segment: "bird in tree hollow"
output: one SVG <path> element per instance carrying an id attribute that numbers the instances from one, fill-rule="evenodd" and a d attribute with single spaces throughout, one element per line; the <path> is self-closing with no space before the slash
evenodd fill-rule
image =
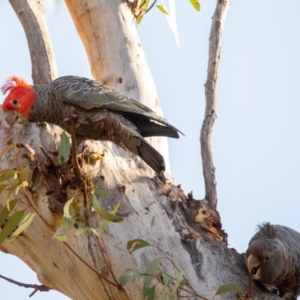
<path id="1" fill-rule="evenodd" d="M 120 94 L 98 82 L 90 79 L 74 76 L 66 76 L 58 78 L 51 82 L 39 85 L 31 85 L 13 75 L 1 89 L 4 94 L 8 93 L 1 107 L 6 114 L 6 120 L 10 125 L 17 124 L 23 124 L 27 122 L 46 122 L 58 125 L 70 134 L 73 127 L 71 120 L 75 120 L 75 131 L 76 137 L 79 141 L 87 139 L 110 141 L 130 151 L 144 160 L 155 172 L 159 173 L 165 170 L 165 164 L 163 156 L 146 141 L 143 137 L 160 136 L 178 138 L 180 131 L 171 125 L 163 118 L 155 114 L 151 109 L 136 101 Z"/>
<path id="2" fill-rule="evenodd" d="M 276 287 L 281 297 L 285 300 L 295 300 L 300 294 L 300 234 L 294 230 L 284 226 L 276 225 L 270 225 L 270 223 L 265 223 L 260 229 L 252 238 L 249 243 L 249 246 L 246 252 L 246 261 L 248 270 L 253 279 L 262 282 L 262 283 Z"/>

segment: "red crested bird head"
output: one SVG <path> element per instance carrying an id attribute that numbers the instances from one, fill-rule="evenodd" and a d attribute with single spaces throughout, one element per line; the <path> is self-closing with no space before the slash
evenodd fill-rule
<path id="1" fill-rule="evenodd" d="M 24 123 L 29 120 L 31 109 L 36 99 L 36 94 L 31 85 L 28 84 L 23 80 L 15 76 L 11 76 L 7 81 L 1 88 L 2 93 L 4 94 L 8 93 L 2 105 L 2 109 L 6 114 L 6 119 L 8 123 L 12 125 L 15 123 Z"/>

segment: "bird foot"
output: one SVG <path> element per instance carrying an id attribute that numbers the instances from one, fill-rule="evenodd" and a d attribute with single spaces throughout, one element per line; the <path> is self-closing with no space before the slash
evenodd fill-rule
<path id="1" fill-rule="evenodd" d="M 73 127 L 74 125 L 76 129 L 77 128 L 82 124 L 89 124 L 88 121 L 84 120 L 84 118 L 80 118 L 76 113 L 71 114 L 69 117 L 67 117 L 63 120 L 67 123 L 71 123 Z"/>

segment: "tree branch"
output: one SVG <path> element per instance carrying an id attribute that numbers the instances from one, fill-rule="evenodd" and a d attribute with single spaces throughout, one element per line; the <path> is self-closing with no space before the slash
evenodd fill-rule
<path id="1" fill-rule="evenodd" d="M 216 95 L 219 66 L 221 47 L 221 40 L 223 28 L 226 16 L 229 9 L 229 0 L 218 0 L 216 8 L 214 13 L 213 18 L 209 41 L 209 54 L 207 76 L 205 87 L 206 105 L 204 119 L 201 130 L 200 136 L 201 152 L 205 185 L 205 197 L 214 209 L 217 207 L 217 194 L 215 172 L 215 168 L 213 163 L 213 159 L 211 145 L 211 134 L 216 117 L 217 99 Z"/>
<path id="2" fill-rule="evenodd" d="M 41 1 L 29 0 L 9 0 L 18 17 L 22 25 L 25 32 L 30 52 L 32 67 L 32 77 L 35 84 L 39 84 L 51 81 L 57 77 L 57 71 L 53 48 L 52 48 L 50 36 L 47 27 L 44 16 L 44 10 Z"/>
<path id="3" fill-rule="evenodd" d="M 154 81 L 148 66 L 138 33 L 133 15 L 125 1 L 119 0 L 91 0 L 87 1 L 69 0 L 64 0 L 67 6 L 86 51 L 90 63 L 92 75 L 95 79 L 125 95 L 130 97 L 146 105 L 156 112 L 158 115 L 162 115 L 160 104 L 158 98 Z M 162 137 L 151 137 L 146 139 L 164 156 L 166 165 L 166 170 L 169 171 L 168 147 L 166 138 Z"/>
<path id="4" fill-rule="evenodd" d="M 105 150 L 100 142 L 87 140 L 88 151 L 93 152 L 104 153 L 101 159 L 86 164 L 86 170 L 95 185 L 109 197 L 99 199 L 104 210 L 109 211 L 120 202 L 118 215 L 123 218 L 123 224 L 111 223 L 101 231 L 100 237 L 105 243 L 105 251 L 97 244 L 98 237 L 89 232 L 76 237 L 73 227 L 68 235 L 68 243 L 63 243 L 52 238 L 63 216 L 49 212 L 48 204 L 47 187 L 42 180 L 30 187 L 35 195 L 31 197 L 25 187 L 16 208 L 36 213 L 33 224 L 26 229 L 23 234 L 10 243 L 0 244 L 0 250 L 16 255 L 31 267 L 37 274 L 39 280 L 46 285 L 61 292 L 75 300 L 118 299 L 141 299 L 143 295 L 143 282 L 139 280 L 127 284 L 122 288 L 114 282 L 126 271 L 134 267 L 147 270 L 151 262 L 159 253 L 158 248 L 146 247 L 129 254 L 125 246 L 129 240 L 140 238 L 150 240 L 153 235 L 161 250 L 168 255 L 169 259 L 164 258 L 159 269 L 164 273 L 174 277 L 174 260 L 176 260 L 176 273 L 180 271 L 194 292 L 206 299 L 212 299 L 216 291 L 221 284 L 233 282 L 246 290 L 248 286 L 248 275 L 243 256 L 223 245 L 225 234 L 220 227 L 218 213 L 211 210 L 205 202 L 187 198 L 181 189 L 170 182 L 163 183 L 156 178 L 152 178 L 150 168 L 144 168 L 137 158 L 127 159 L 125 151 L 110 143 L 105 143 Z M 87 41 L 86 46 L 92 68 L 99 68 L 105 82 L 117 87 L 120 92 L 131 97 L 135 93 L 141 97 L 137 98 L 149 97 L 151 103 L 155 102 L 155 86 L 153 91 L 152 78 L 148 78 L 144 66 L 147 66 L 137 35 L 132 16 L 125 3 L 120 0 L 77 1 L 73 0 L 66 0 L 78 26 L 87 26 L 81 30 L 91 31 L 85 38 L 91 37 L 92 41 Z M 35 124 L 8 126 L 0 109 L 0 143 L 5 150 L 5 156 L 0 162 L 0 169 L 23 169 L 25 165 L 31 165 L 27 180 L 30 183 L 36 160 L 42 164 L 38 167 L 46 167 L 47 161 L 41 150 L 49 151 L 53 150 L 53 140 L 58 143 L 61 131 L 58 127 L 42 126 Z M 77 197 L 83 220 L 87 219 L 84 200 L 78 196 L 78 191 L 67 189 L 67 199 Z M 37 158 L 29 161 L 23 156 L 25 148 L 13 149 L 10 144 L 28 144 L 33 150 L 30 154 Z M 267 291 L 261 291 L 254 286 L 257 300 L 276 299 L 275 295 Z M 51 63 L 42 63 L 42 58 L 33 63 L 42 73 L 51 69 Z M 5 206 L 10 195 L 6 188 L 0 195 L 1 208 Z M 221 24 L 216 15 L 213 24 L 217 33 Z M 153 229 L 149 228 L 154 215 L 157 224 Z M 221 299 L 234 299 L 232 293 L 221 297 Z M 218 52 L 215 61 L 210 57 L 213 69 L 217 64 Z M 157 293 L 162 293 L 163 286 L 156 286 Z M 34 74 L 34 81 L 38 82 L 38 73 Z M 216 39 L 212 30 L 211 42 Z M 183 289 L 182 297 L 188 296 Z M 51 77 L 49 71 L 47 81 Z M 42 57 L 46 53 L 38 54 Z M 24 0 L 15 3 L 24 3 Z"/>
<path id="5" fill-rule="evenodd" d="M 17 285 L 21 287 L 30 288 L 34 289 L 34 290 L 30 295 L 30 297 L 34 295 L 37 291 L 45 292 L 45 291 L 47 292 L 51 290 L 51 288 L 50 288 L 45 285 L 28 284 L 22 283 L 6 277 L 2 275 L 0 275 L 0 279 L 1 278 L 13 284 Z"/>

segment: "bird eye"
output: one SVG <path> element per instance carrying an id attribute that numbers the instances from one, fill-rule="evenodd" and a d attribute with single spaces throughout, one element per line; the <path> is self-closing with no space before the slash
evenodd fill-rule
<path id="1" fill-rule="evenodd" d="M 268 260 L 269 260 L 269 257 L 267 255 L 265 259 Z"/>
<path id="2" fill-rule="evenodd" d="M 18 100 L 16 99 L 15 99 L 12 101 L 13 105 L 17 105 L 18 104 Z"/>

